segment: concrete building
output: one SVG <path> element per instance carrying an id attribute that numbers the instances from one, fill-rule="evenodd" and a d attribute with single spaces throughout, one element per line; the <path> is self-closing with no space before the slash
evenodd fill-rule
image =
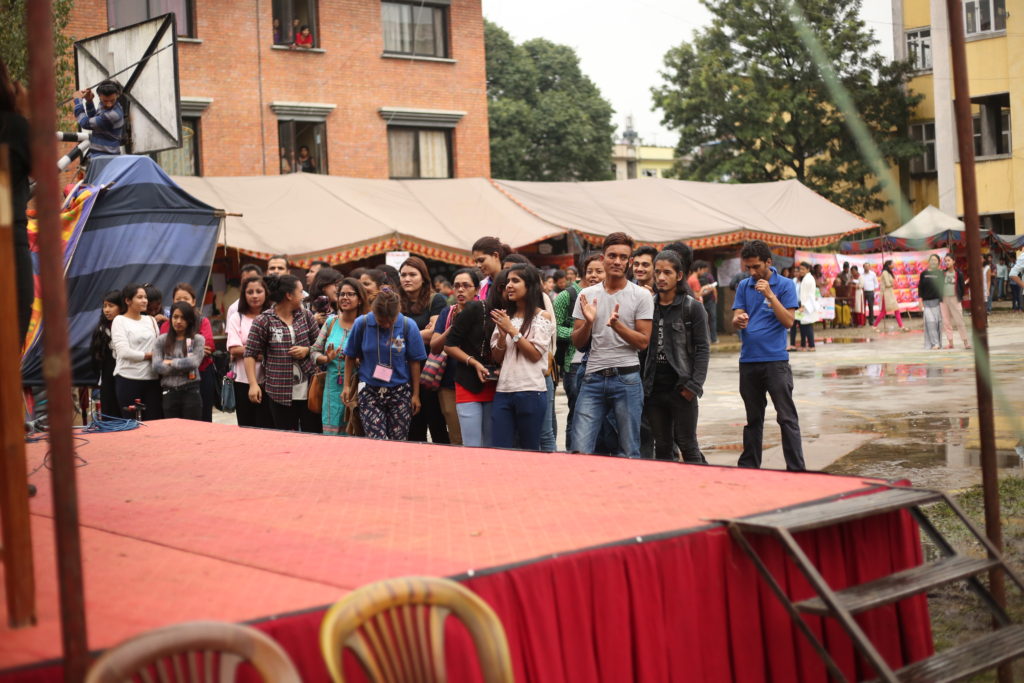
<path id="1" fill-rule="evenodd" d="M 1024 54 L 1024 0 L 962 0 L 971 99 L 974 116 L 974 150 L 982 227 L 1004 235 L 1024 232 Z M 948 23 L 944 0 L 893 0 L 895 54 L 898 59 L 910 58 L 918 69 L 907 86 L 925 97 L 914 112 L 911 135 L 926 146 L 925 153 L 910 164 L 909 199 L 915 213 L 931 203 L 951 215 L 963 216 L 953 105 Z"/>
<path id="2" fill-rule="evenodd" d="M 613 145 L 613 163 L 615 179 L 620 180 L 625 179 L 651 177 L 665 177 L 665 172 L 672 168 L 675 158 L 675 149 L 671 147 L 663 147 L 622 142 Z"/>
<path id="3" fill-rule="evenodd" d="M 79 39 L 174 11 L 179 35 L 179 78 L 185 139 L 182 149 L 160 153 L 156 158 L 171 174 L 224 176 L 277 174 L 299 170 L 367 178 L 468 177 L 490 175 L 483 23 L 480 0 L 259 0 L 244 3 L 226 0 L 77 0 L 67 32 Z M 295 47 L 295 33 L 309 26 L 311 47 Z"/>

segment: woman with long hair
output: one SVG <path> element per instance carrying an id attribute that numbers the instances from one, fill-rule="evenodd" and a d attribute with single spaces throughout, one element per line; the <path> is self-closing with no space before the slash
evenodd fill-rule
<path id="1" fill-rule="evenodd" d="M 227 349 L 233 364 L 232 369 L 234 376 L 232 380 L 236 403 L 236 419 L 239 426 L 250 427 L 273 428 L 273 421 L 270 415 L 268 402 L 254 403 L 249 400 L 250 383 L 261 384 L 263 371 L 261 363 L 257 360 L 255 364 L 255 375 L 247 374 L 244 358 L 245 347 L 253 323 L 269 306 L 266 284 L 261 276 L 251 276 L 243 280 L 236 311 L 229 313 L 226 321 Z"/>
<path id="2" fill-rule="evenodd" d="M 474 263 L 483 276 L 477 295 L 478 300 L 486 300 L 493 280 L 502 269 L 503 262 L 512 252 L 511 248 L 496 237 L 482 237 L 475 242 L 471 250 Z"/>
<path id="3" fill-rule="evenodd" d="M 154 319 L 146 314 L 148 303 L 145 288 L 139 284 L 130 284 L 123 289 L 121 295 L 122 313 L 116 316 L 111 324 L 111 340 L 116 360 L 114 373 L 117 403 L 124 416 L 153 420 L 162 418 L 162 404 L 160 383 L 151 363 L 159 329 Z M 138 408 L 134 411 L 125 412 L 125 408 Z"/>
<path id="4" fill-rule="evenodd" d="M 310 310 L 313 314 L 318 324 L 322 327 L 330 316 L 337 314 L 338 310 L 338 293 L 339 285 L 344 277 L 340 272 L 330 267 L 321 267 L 315 274 L 308 293 L 308 301 Z"/>
<path id="5" fill-rule="evenodd" d="M 195 290 L 189 283 L 183 282 L 177 284 L 172 292 L 172 303 L 184 302 L 192 306 L 196 312 L 198 333 L 204 337 L 204 357 L 199 367 L 200 387 L 202 402 L 202 421 L 212 422 L 212 415 L 217 387 L 217 378 L 213 362 L 212 355 L 215 350 L 215 344 L 210 320 L 201 314 Z M 160 333 L 167 333 L 170 329 L 170 320 L 161 323 Z"/>
<path id="6" fill-rule="evenodd" d="M 947 349 L 953 349 L 953 330 L 955 326 L 961 338 L 965 349 L 971 349 L 970 338 L 963 316 L 962 303 L 965 290 L 965 280 L 962 273 L 957 269 L 954 257 L 947 254 L 944 260 L 944 273 L 941 305 L 944 331 L 948 342 Z"/>
<path id="7" fill-rule="evenodd" d="M 492 289 L 493 300 L 483 301 L 476 298 L 465 303 L 462 311 L 456 318 L 449 333 L 444 342 L 444 349 L 449 356 L 449 362 L 456 362 L 456 408 L 463 445 L 469 446 L 490 447 L 492 443 L 491 427 L 492 423 L 491 413 L 496 387 L 498 368 L 491 356 L 490 339 L 494 326 L 489 314 L 492 309 L 503 305 L 497 285 L 504 286 L 505 271 L 499 271 Z M 457 296 L 463 293 L 457 289 Z"/>
<path id="8" fill-rule="evenodd" d="M 275 429 L 318 433 L 322 431 L 321 420 L 307 408 L 309 383 L 317 368 L 310 358 L 310 350 L 319 333 L 319 328 L 312 314 L 303 307 L 303 286 L 298 278 L 290 274 L 266 277 L 267 295 L 273 305 L 253 321 L 246 344 L 244 355 L 246 377 L 256 377 L 256 360 L 262 358 L 265 379 L 265 391 Z M 264 389 L 254 382 L 249 384 L 249 401 L 259 404 L 264 400 Z"/>
<path id="9" fill-rule="evenodd" d="M 454 322 L 475 298 L 480 281 L 479 273 L 474 268 L 465 268 L 456 272 L 452 286 L 455 298 L 455 303 L 443 309 L 436 322 L 433 334 L 430 339 L 430 350 L 434 355 L 446 350 Z M 458 408 L 457 385 L 458 361 L 449 354 L 444 374 L 438 394 L 442 411 L 447 425 L 450 442 L 454 445 L 463 445 L 463 439 Z"/>
<path id="10" fill-rule="evenodd" d="M 518 265 L 508 270 L 504 296 L 504 306 L 491 311 L 490 316 L 495 326 L 491 339 L 492 358 L 501 365 L 492 412 L 492 442 L 496 448 L 513 448 L 518 444 L 524 450 L 540 450 L 540 432 L 548 406 L 545 374 L 554 322 L 548 318 L 543 305 L 543 286 L 538 271 L 533 267 Z"/>
<path id="11" fill-rule="evenodd" d="M 197 332 L 197 314 L 194 306 L 186 301 L 176 301 L 171 305 L 170 330 L 159 336 L 155 345 L 152 360 L 153 369 L 161 378 L 163 418 L 202 419 L 202 399 L 200 389 L 199 367 L 204 358 L 205 337 Z"/>
<path id="12" fill-rule="evenodd" d="M 944 275 L 940 268 L 940 260 L 938 254 L 930 254 L 927 267 L 920 275 L 918 283 L 918 295 L 922 303 L 925 336 L 924 340 L 926 349 L 936 350 L 941 349 L 942 314 L 941 305 Z"/>
<path id="13" fill-rule="evenodd" d="M 123 312 L 122 290 L 111 290 L 105 295 L 97 327 L 94 332 L 91 344 L 91 356 L 100 379 L 100 416 L 121 417 L 121 412 L 116 396 L 114 373 L 116 362 L 112 346 L 111 331 L 112 322 L 116 316 Z"/>
<path id="14" fill-rule="evenodd" d="M 420 410 L 420 372 L 426 353 L 422 338 L 415 323 L 400 312 L 400 296 L 389 287 L 384 287 L 374 300 L 371 312 L 356 319 L 346 343 L 342 402 L 349 406 L 358 401 L 359 415 L 366 437 L 400 441 L 407 439 L 412 416 Z M 357 392 L 356 373 L 359 381 L 365 385 Z"/>
<path id="15" fill-rule="evenodd" d="M 430 275 L 425 262 L 418 257 L 413 256 L 406 259 L 399 270 L 401 285 L 401 312 L 414 323 L 421 332 L 421 341 L 426 345 L 431 338 L 437 318 L 446 305 L 446 300 L 444 296 L 433 291 Z M 450 440 L 437 390 L 425 390 L 420 393 L 421 409 L 412 419 L 408 440 L 416 442 L 426 442 L 428 429 L 432 443 L 448 444 Z"/>
<path id="16" fill-rule="evenodd" d="M 342 400 L 345 360 L 344 349 L 351 330 L 357 318 L 369 312 L 369 305 L 365 291 L 359 281 L 353 278 L 344 278 L 337 286 L 338 313 L 328 318 L 311 350 L 311 357 L 317 365 L 327 367 L 321 406 L 321 416 L 323 433 L 329 435 L 344 435 L 347 416 L 346 407 Z"/>
<path id="17" fill-rule="evenodd" d="M 895 285 L 896 279 L 893 270 L 893 260 L 886 260 L 883 265 L 881 277 L 879 279 L 879 287 L 881 290 L 881 310 L 878 318 L 874 326 L 874 330 L 877 331 L 881 322 L 886 319 L 887 315 L 891 313 L 893 314 L 900 330 L 906 330 L 901 319 L 901 314 L 895 293 Z"/>

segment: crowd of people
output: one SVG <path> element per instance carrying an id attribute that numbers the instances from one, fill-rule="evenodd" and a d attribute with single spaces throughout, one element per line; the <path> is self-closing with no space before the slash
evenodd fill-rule
<path id="1" fill-rule="evenodd" d="M 227 380 L 218 388 L 212 329 L 187 282 L 174 287 L 170 309 L 163 309 L 163 294 L 150 284 L 132 284 L 106 295 L 93 343 L 103 415 L 156 419 L 172 417 L 211 421 L 214 404 L 225 390 L 232 394 L 238 425 L 372 438 L 545 451 L 556 451 L 555 386 L 563 384 L 570 409 L 565 425 L 567 450 L 706 463 L 697 441 L 698 404 L 706 381 L 712 332 L 708 307 L 717 287 L 686 245 L 676 243 L 661 251 L 635 244 L 628 235 L 616 232 L 582 262 L 582 280 L 574 267 L 547 276 L 495 237 L 483 237 L 473 245 L 474 267 L 461 269 L 451 278 L 432 279 L 425 261 L 412 255 L 399 267 L 358 268 L 346 274 L 320 260 L 311 264 L 304 282 L 291 273 L 285 256 L 269 258 L 266 271 L 253 264 L 243 266 L 238 298 L 226 313 Z M 794 284 L 775 273 L 767 245 L 756 241 L 743 248 L 743 264 L 766 285 L 738 289 L 734 323 L 745 340 L 740 363 L 759 370 L 743 375 L 741 392 L 750 402 L 743 465 L 758 466 L 766 396 L 771 396 L 786 426 L 786 461 L 792 469 L 804 469 L 784 336 L 798 307 Z"/>

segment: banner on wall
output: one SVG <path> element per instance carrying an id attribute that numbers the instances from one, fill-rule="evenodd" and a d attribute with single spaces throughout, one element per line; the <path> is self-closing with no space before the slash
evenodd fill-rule
<path id="1" fill-rule="evenodd" d="M 821 266 L 823 275 L 831 281 L 839 274 L 840 268 L 837 261 L 837 254 L 812 252 L 808 251 L 796 250 L 794 253 L 794 266 L 806 261 L 813 266 L 817 265 Z"/>
<path id="2" fill-rule="evenodd" d="M 880 275 L 885 260 L 892 260 L 895 279 L 895 294 L 901 311 L 913 311 L 920 310 L 920 302 L 918 298 L 917 285 L 920 273 L 927 268 L 928 259 L 933 254 L 938 255 L 941 261 L 949 249 L 942 248 L 925 251 L 888 252 L 861 255 L 827 254 L 797 251 L 795 255 L 797 262 L 806 260 L 812 263 L 822 263 L 823 270 L 826 274 L 833 272 L 837 274 L 845 263 L 856 266 L 861 273 L 865 272 L 865 265 L 871 265 L 876 275 Z M 880 291 L 876 296 L 876 312 L 881 309 Z M 832 260 L 831 270 L 827 269 L 824 261 Z"/>

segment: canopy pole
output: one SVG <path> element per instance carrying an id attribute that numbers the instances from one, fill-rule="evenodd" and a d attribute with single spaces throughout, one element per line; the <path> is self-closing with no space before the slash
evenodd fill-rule
<path id="1" fill-rule="evenodd" d="M 954 92 L 954 100 L 963 202 L 969 281 L 971 300 L 971 320 L 974 333 L 976 387 L 981 453 L 981 459 L 986 534 L 994 546 L 1001 552 L 1003 547 L 1002 539 L 994 426 L 994 412 L 987 330 L 987 312 L 982 279 L 980 229 L 973 140 L 973 124 L 970 99 L 961 0 L 946 0 L 950 39 Z M 1000 569 L 990 571 L 990 587 L 993 597 L 999 605 L 1006 607 L 1004 576 Z M 999 667 L 999 680 L 1012 681 L 1012 671 L 1009 665 Z"/>
<path id="2" fill-rule="evenodd" d="M 26 19 L 30 84 L 32 166 L 37 184 L 35 197 L 39 230 L 39 264 L 44 325 L 42 369 L 45 380 L 49 407 L 51 473 L 65 681 L 77 683 L 84 680 L 89 663 L 85 615 L 72 418 L 73 413 L 66 294 L 63 266 L 60 216 L 61 195 L 57 170 L 52 160 L 58 156 L 54 132 L 57 128 L 51 0 L 34 0 L 27 3 Z"/>

